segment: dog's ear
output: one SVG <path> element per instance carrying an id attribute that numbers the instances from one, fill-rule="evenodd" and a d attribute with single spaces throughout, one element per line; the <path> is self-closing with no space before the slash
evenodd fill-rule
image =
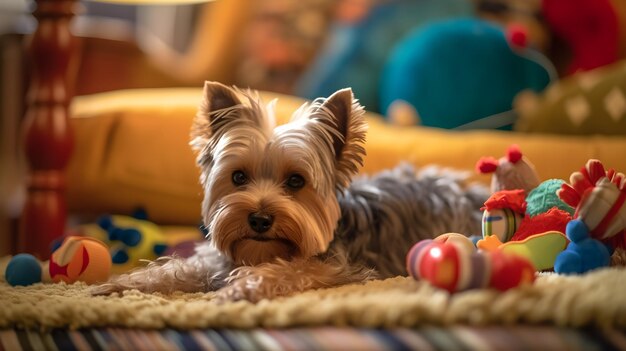
<path id="1" fill-rule="evenodd" d="M 204 87 L 202 100 L 192 127 L 191 136 L 193 149 L 199 149 L 213 136 L 219 133 L 233 118 L 225 118 L 229 111 L 242 104 L 234 90 L 220 83 L 206 81 Z"/>
<path id="2" fill-rule="evenodd" d="M 337 179 L 336 181 L 338 188 L 344 188 L 349 184 L 351 179 L 358 171 L 359 167 L 363 165 L 363 158 L 365 154 L 364 146 L 367 127 L 362 106 L 355 100 L 351 88 L 346 88 L 336 92 L 326 99 L 325 99 L 320 108 L 321 113 L 315 115 L 321 122 L 327 125 L 332 141 L 332 146 L 336 160 Z"/>

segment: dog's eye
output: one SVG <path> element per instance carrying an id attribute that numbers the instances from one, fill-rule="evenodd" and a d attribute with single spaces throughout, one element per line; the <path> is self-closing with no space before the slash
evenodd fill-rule
<path id="1" fill-rule="evenodd" d="M 305 184 L 305 180 L 304 179 L 301 175 L 297 174 L 294 174 L 289 176 L 286 182 L 287 187 L 288 187 L 293 190 L 297 190 L 302 188 Z"/>
<path id="2" fill-rule="evenodd" d="M 234 171 L 232 175 L 232 181 L 234 185 L 239 186 L 246 185 L 244 184 L 248 183 L 248 178 L 244 172 L 242 171 Z"/>

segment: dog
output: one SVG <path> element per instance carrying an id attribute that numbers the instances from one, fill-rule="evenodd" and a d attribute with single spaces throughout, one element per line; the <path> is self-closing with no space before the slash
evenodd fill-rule
<path id="1" fill-rule="evenodd" d="M 196 153 L 204 195 L 202 206 L 203 222 L 208 232 L 207 241 L 196 247 L 195 255 L 189 258 L 163 257 L 144 267 L 116 277 L 94 288 L 93 293 L 100 295 L 131 289 L 160 293 L 215 291 L 218 299 L 224 301 L 248 300 L 252 302 L 284 296 L 310 289 L 324 288 L 405 274 L 405 256 L 410 247 L 418 241 L 449 232 L 480 234 L 481 207 L 490 193 L 486 186 L 467 184 L 462 173 L 429 167 L 418 171 L 405 164 L 372 176 L 356 176 L 364 162 L 367 125 L 363 110 L 350 89 L 339 90 L 330 96 L 305 104 L 294 113 L 289 123 L 276 126 L 271 105 L 263 106 L 257 93 L 206 81 L 201 103 L 192 128 L 190 144 Z"/>

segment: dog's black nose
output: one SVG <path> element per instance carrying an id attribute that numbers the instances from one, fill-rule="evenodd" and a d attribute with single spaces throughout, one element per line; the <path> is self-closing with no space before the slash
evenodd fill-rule
<path id="1" fill-rule="evenodd" d="M 257 212 L 249 215 L 248 220 L 249 225 L 255 232 L 259 233 L 263 233 L 267 231 L 272 227 L 273 221 L 273 216 L 261 212 Z"/>

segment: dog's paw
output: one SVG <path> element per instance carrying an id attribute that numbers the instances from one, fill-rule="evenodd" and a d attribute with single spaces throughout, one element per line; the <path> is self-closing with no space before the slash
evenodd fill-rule
<path id="1" fill-rule="evenodd" d="M 257 284 L 249 284 L 248 278 L 243 278 L 231 282 L 230 284 L 218 290 L 215 298 L 218 303 L 234 302 L 243 300 L 255 303 L 267 297 L 263 295 L 256 285 Z"/>
<path id="2" fill-rule="evenodd" d="M 92 296 L 101 296 L 110 295 L 114 293 L 120 293 L 125 290 L 127 290 L 128 289 L 118 284 L 112 283 L 105 283 L 103 284 L 102 284 L 90 287 L 89 292 Z"/>

